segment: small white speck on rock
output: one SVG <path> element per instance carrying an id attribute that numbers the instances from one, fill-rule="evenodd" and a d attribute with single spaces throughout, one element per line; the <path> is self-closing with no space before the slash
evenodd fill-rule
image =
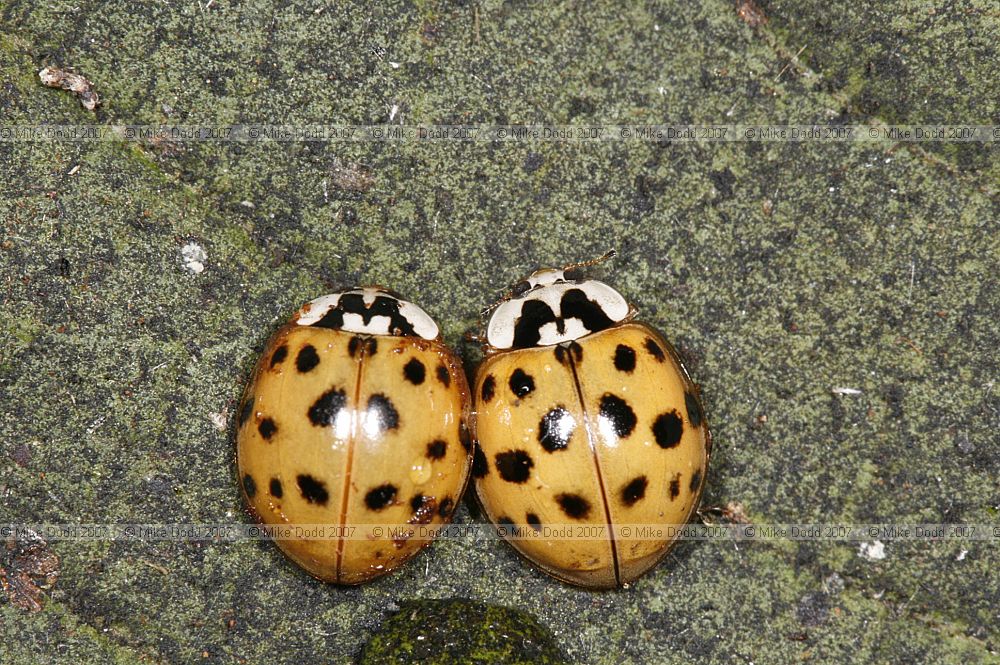
<path id="1" fill-rule="evenodd" d="M 205 263 L 207 260 L 207 253 L 201 245 L 194 241 L 190 241 L 182 247 L 181 252 L 184 268 L 189 272 L 193 274 L 199 274 L 203 272 L 205 268 Z"/>
<path id="2" fill-rule="evenodd" d="M 224 412 L 217 413 L 211 413 L 210 418 L 215 428 L 223 432 L 226 428 L 228 423 L 228 415 Z"/>
<path id="3" fill-rule="evenodd" d="M 858 556 L 873 561 L 877 561 L 885 559 L 887 555 L 885 551 L 884 543 L 878 540 L 871 542 L 863 542 L 859 545 Z"/>

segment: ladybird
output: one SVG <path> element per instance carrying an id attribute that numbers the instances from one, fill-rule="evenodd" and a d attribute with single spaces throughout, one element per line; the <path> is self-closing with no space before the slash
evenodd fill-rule
<path id="1" fill-rule="evenodd" d="M 284 553 L 318 579 L 341 584 L 358 584 L 393 571 L 431 541 L 427 538 L 412 538 L 416 526 L 448 523 L 468 480 L 472 454 L 468 423 L 470 397 L 461 360 L 442 343 L 436 322 L 418 306 L 385 289 L 367 286 L 327 295 L 307 303 L 268 342 L 244 396 L 237 421 L 237 468 L 244 498 L 255 518 L 267 525 L 326 525 L 325 538 L 291 538 L 275 540 Z"/>
<path id="2" fill-rule="evenodd" d="M 617 291 L 603 282 L 583 277 L 578 266 L 565 269 L 541 269 L 519 283 L 491 314 L 482 341 L 484 358 L 476 373 L 472 425 L 476 442 L 472 472 L 481 504 L 502 535 L 518 535 L 509 542 L 546 573 L 567 582 L 594 589 L 626 586 L 657 564 L 671 548 L 679 527 L 687 523 L 699 504 L 712 444 L 698 392 L 671 345 L 652 327 L 634 320 L 637 310 Z"/>

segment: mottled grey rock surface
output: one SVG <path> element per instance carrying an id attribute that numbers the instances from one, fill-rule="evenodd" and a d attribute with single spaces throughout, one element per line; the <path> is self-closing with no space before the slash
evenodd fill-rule
<path id="1" fill-rule="evenodd" d="M 535 266 L 585 260 L 617 247 L 621 255 L 602 270 L 681 350 L 702 390 L 716 442 L 704 502 L 741 504 L 753 522 L 998 522 L 1000 429 L 998 152 L 995 144 L 600 142 L 416 143 L 6 142 L 0 149 L 0 522 L 205 522 L 245 520 L 235 478 L 232 422 L 236 403 L 262 342 L 302 301 L 360 281 L 386 284 L 426 306 L 473 367 L 477 354 L 462 336 L 505 286 Z M 993 2 L 761 2 L 769 22 L 751 28 L 729 0 L 581 8 L 468 2 L 369 7 L 312 1 L 48 2 L 0 0 L 0 124 L 123 123 L 785 123 L 1000 122 L 996 84 L 1000 19 Z M 7 663 L 342 663 L 356 659 L 368 638 L 408 599 L 463 598 L 517 608 L 537 616 L 571 660 L 596 663 L 997 662 L 1000 552 L 995 541 L 885 542 L 878 559 L 856 542 L 684 542 L 652 573 L 621 593 L 592 593 L 557 583 L 527 565 L 501 542 L 439 541 L 398 573 L 361 588 L 335 588 L 310 579 L 268 543 L 54 542 L 62 571 L 39 613 L 0 603 L 0 661 Z M 70 67 L 90 80 L 103 102 L 90 113 L 68 92 L 41 86 L 37 73 L 45 66 Z"/>

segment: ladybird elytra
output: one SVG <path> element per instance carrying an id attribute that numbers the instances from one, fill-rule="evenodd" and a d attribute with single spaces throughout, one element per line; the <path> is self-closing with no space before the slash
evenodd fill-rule
<path id="1" fill-rule="evenodd" d="M 510 539 L 511 545 L 544 571 L 562 580 L 593 589 L 625 586 L 653 567 L 668 552 L 679 529 L 645 529 L 685 525 L 699 504 L 710 453 L 710 437 L 698 392 L 671 345 L 653 327 L 634 320 L 636 311 L 616 290 L 606 284 L 549 268 L 532 273 L 527 285 L 495 308 L 485 330 L 484 359 L 477 371 L 473 391 L 473 426 L 476 445 L 473 474 L 479 499 L 493 523 L 520 528 L 539 537 Z M 546 538 L 546 526 L 560 538 Z M 599 537 L 573 538 L 573 532 Z"/>
<path id="2" fill-rule="evenodd" d="M 255 518 L 268 525 L 326 525 L 334 530 L 324 538 L 277 539 L 277 543 L 286 555 L 318 579 L 341 584 L 358 584 L 393 571 L 431 541 L 426 538 L 408 538 L 406 526 L 447 524 L 466 484 L 472 456 L 468 431 L 469 391 L 460 360 L 441 340 L 437 324 L 420 308 L 384 288 L 366 287 L 334 293 L 309 302 L 269 339 L 241 403 L 237 425 L 237 467 L 244 499 Z"/>

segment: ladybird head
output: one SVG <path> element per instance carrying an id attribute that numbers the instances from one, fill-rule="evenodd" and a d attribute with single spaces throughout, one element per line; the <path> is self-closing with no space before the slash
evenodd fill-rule
<path id="1" fill-rule="evenodd" d="M 403 336 L 412 336 L 433 340 L 439 337 L 438 325 L 424 310 L 393 292 L 380 287 L 361 287 L 322 296 L 304 304 L 292 321 L 299 325 L 326 328 L 361 334 Z"/>
<path id="2" fill-rule="evenodd" d="M 486 326 L 486 340 L 489 346 L 500 350 L 554 345 L 578 339 L 586 335 L 609 327 L 627 319 L 634 310 L 620 293 L 603 282 L 585 278 L 578 266 L 564 269 L 542 268 L 515 285 L 509 297 L 495 308 Z"/>

